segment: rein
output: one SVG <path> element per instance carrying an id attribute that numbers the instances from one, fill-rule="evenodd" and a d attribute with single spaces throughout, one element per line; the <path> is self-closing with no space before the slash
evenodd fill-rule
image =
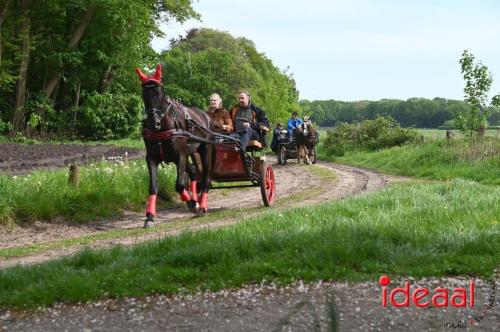
<path id="1" fill-rule="evenodd" d="M 181 130 L 174 129 L 163 131 L 157 131 L 145 128 L 144 128 L 142 132 L 142 136 L 147 139 L 155 141 L 167 141 L 171 140 L 175 138 L 179 138 L 188 139 L 188 136 L 187 136 L 185 131 Z"/>

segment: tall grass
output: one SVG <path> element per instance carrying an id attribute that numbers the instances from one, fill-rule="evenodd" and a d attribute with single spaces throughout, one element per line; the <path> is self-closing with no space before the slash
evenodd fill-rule
<path id="1" fill-rule="evenodd" d="M 137 296 L 159 292 L 236 287 L 249 283 L 274 280 L 286 284 L 295 279 L 311 280 L 375 280 L 382 274 L 412 275 L 416 277 L 467 274 L 489 276 L 500 261 L 500 189 L 460 180 L 448 183 L 432 184 L 400 184 L 372 194 L 314 207 L 294 209 L 283 212 L 272 211 L 264 215 L 227 228 L 189 233 L 128 248 L 118 247 L 111 250 L 85 251 L 73 257 L 33 267 L 18 267 L 0 271 L 0 307 L 34 307 L 62 302 L 73 302 L 98 299 L 102 297 Z"/>
<path id="2" fill-rule="evenodd" d="M 122 214 L 124 209 L 137 210 L 143 208 L 148 194 L 148 174 L 145 162 L 139 161 L 133 161 L 126 164 L 104 162 L 81 168 L 80 175 L 80 187 L 76 188 L 69 184 L 67 170 L 59 170 L 51 172 L 41 171 L 26 176 L 0 176 L 0 224 L 5 224 L 13 221 L 22 222 L 27 222 L 35 220 L 52 220 L 62 217 L 67 220 L 80 221 L 85 221 L 118 216 Z M 163 170 L 160 167 L 159 178 L 160 185 L 167 193 L 173 191 L 175 178 L 175 172 L 170 166 Z"/>
<path id="3" fill-rule="evenodd" d="M 370 152 L 366 151 L 347 151 L 343 157 L 335 157 L 328 154 L 325 150 L 320 148 L 319 157 L 326 160 L 341 162 L 374 169 L 398 175 L 413 176 L 432 179 L 445 180 L 456 178 L 470 179 L 485 184 L 500 184 L 500 140 L 493 138 L 485 138 L 477 140 L 466 140 L 462 139 L 452 140 L 431 140 L 425 143 L 413 144 Z"/>

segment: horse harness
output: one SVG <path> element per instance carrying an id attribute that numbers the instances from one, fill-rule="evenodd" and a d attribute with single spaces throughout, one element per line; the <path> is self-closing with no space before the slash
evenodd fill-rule
<path id="1" fill-rule="evenodd" d="M 194 128 L 199 128 L 212 136 L 225 138 L 234 141 L 241 149 L 241 143 L 233 138 L 225 135 L 214 132 L 209 129 L 190 117 L 185 106 L 178 101 L 163 96 L 163 100 L 161 109 L 154 108 L 146 109 L 146 113 L 160 113 L 162 121 L 168 112 L 171 112 L 173 117 L 175 129 L 172 129 L 160 131 L 147 128 L 143 128 L 142 133 L 143 138 L 153 141 L 158 143 L 160 151 L 160 158 L 164 160 L 163 142 L 168 142 L 174 139 L 183 139 L 187 141 L 190 140 L 202 143 L 215 144 L 218 142 L 217 141 L 195 135 L 190 130 Z M 181 120 L 181 116 L 185 120 L 186 125 L 184 126 Z M 165 108 L 165 104 L 169 105 Z M 183 116 L 179 114 L 183 112 Z"/>

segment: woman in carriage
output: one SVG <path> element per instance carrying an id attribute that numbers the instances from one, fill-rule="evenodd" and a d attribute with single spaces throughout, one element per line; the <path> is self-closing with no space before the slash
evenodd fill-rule
<path id="1" fill-rule="evenodd" d="M 207 113 L 210 117 L 213 123 L 214 131 L 218 133 L 225 134 L 233 132 L 234 127 L 233 122 L 230 116 L 228 111 L 226 110 L 222 104 L 222 100 L 219 94 L 215 93 L 209 97 L 210 105 L 208 109 L 207 108 Z"/>

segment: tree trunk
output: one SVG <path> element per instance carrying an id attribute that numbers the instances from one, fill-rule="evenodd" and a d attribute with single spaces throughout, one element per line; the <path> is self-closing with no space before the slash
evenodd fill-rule
<path id="1" fill-rule="evenodd" d="M 76 91 L 75 100 L 75 108 L 78 108 L 79 106 L 80 100 L 81 86 L 81 82 L 78 82 Z"/>
<path id="2" fill-rule="evenodd" d="M 108 66 L 104 72 L 98 89 L 99 93 L 103 93 L 109 86 L 110 85 L 113 78 L 113 74 L 112 71 L 114 68 L 114 66 L 112 65 L 108 65 Z"/>
<path id="3" fill-rule="evenodd" d="M 81 82 L 78 82 L 76 94 L 75 99 L 74 111 L 73 118 L 73 129 L 74 129 L 76 124 L 77 116 L 80 100 L 81 86 Z"/>
<path id="4" fill-rule="evenodd" d="M 29 0 L 20 0 L 20 5 L 22 14 L 20 27 L 21 45 L 21 57 L 20 72 L 16 90 L 16 100 L 12 122 L 15 131 L 21 131 L 24 127 L 24 121 L 25 111 L 24 109 L 26 101 L 26 92 L 27 74 L 30 57 L 30 19 L 28 11 L 29 7 Z"/>
<path id="5" fill-rule="evenodd" d="M 2 41 L 1 37 L 2 37 L 1 31 L 1 27 L 7 12 L 8 7 L 10 2 L 10 0 L 6 0 L 0 9 L 0 64 L 1 66 L 2 58 L 2 45 L 1 41 Z"/>
<path id="6" fill-rule="evenodd" d="M 484 137 L 486 132 L 486 127 L 485 125 L 481 125 L 478 129 L 477 132 L 480 137 Z"/>
<path id="7" fill-rule="evenodd" d="M 93 5 L 88 8 L 83 17 L 78 27 L 75 31 L 68 45 L 71 50 L 77 46 L 90 22 L 91 19 L 95 11 L 96 7 L 97 6 Z M 60 73 L 56 73 L 48 82 L 45 87 L 45 91 L 46 95 L 50 97 L 59 83 L 61 77 Z"/>

